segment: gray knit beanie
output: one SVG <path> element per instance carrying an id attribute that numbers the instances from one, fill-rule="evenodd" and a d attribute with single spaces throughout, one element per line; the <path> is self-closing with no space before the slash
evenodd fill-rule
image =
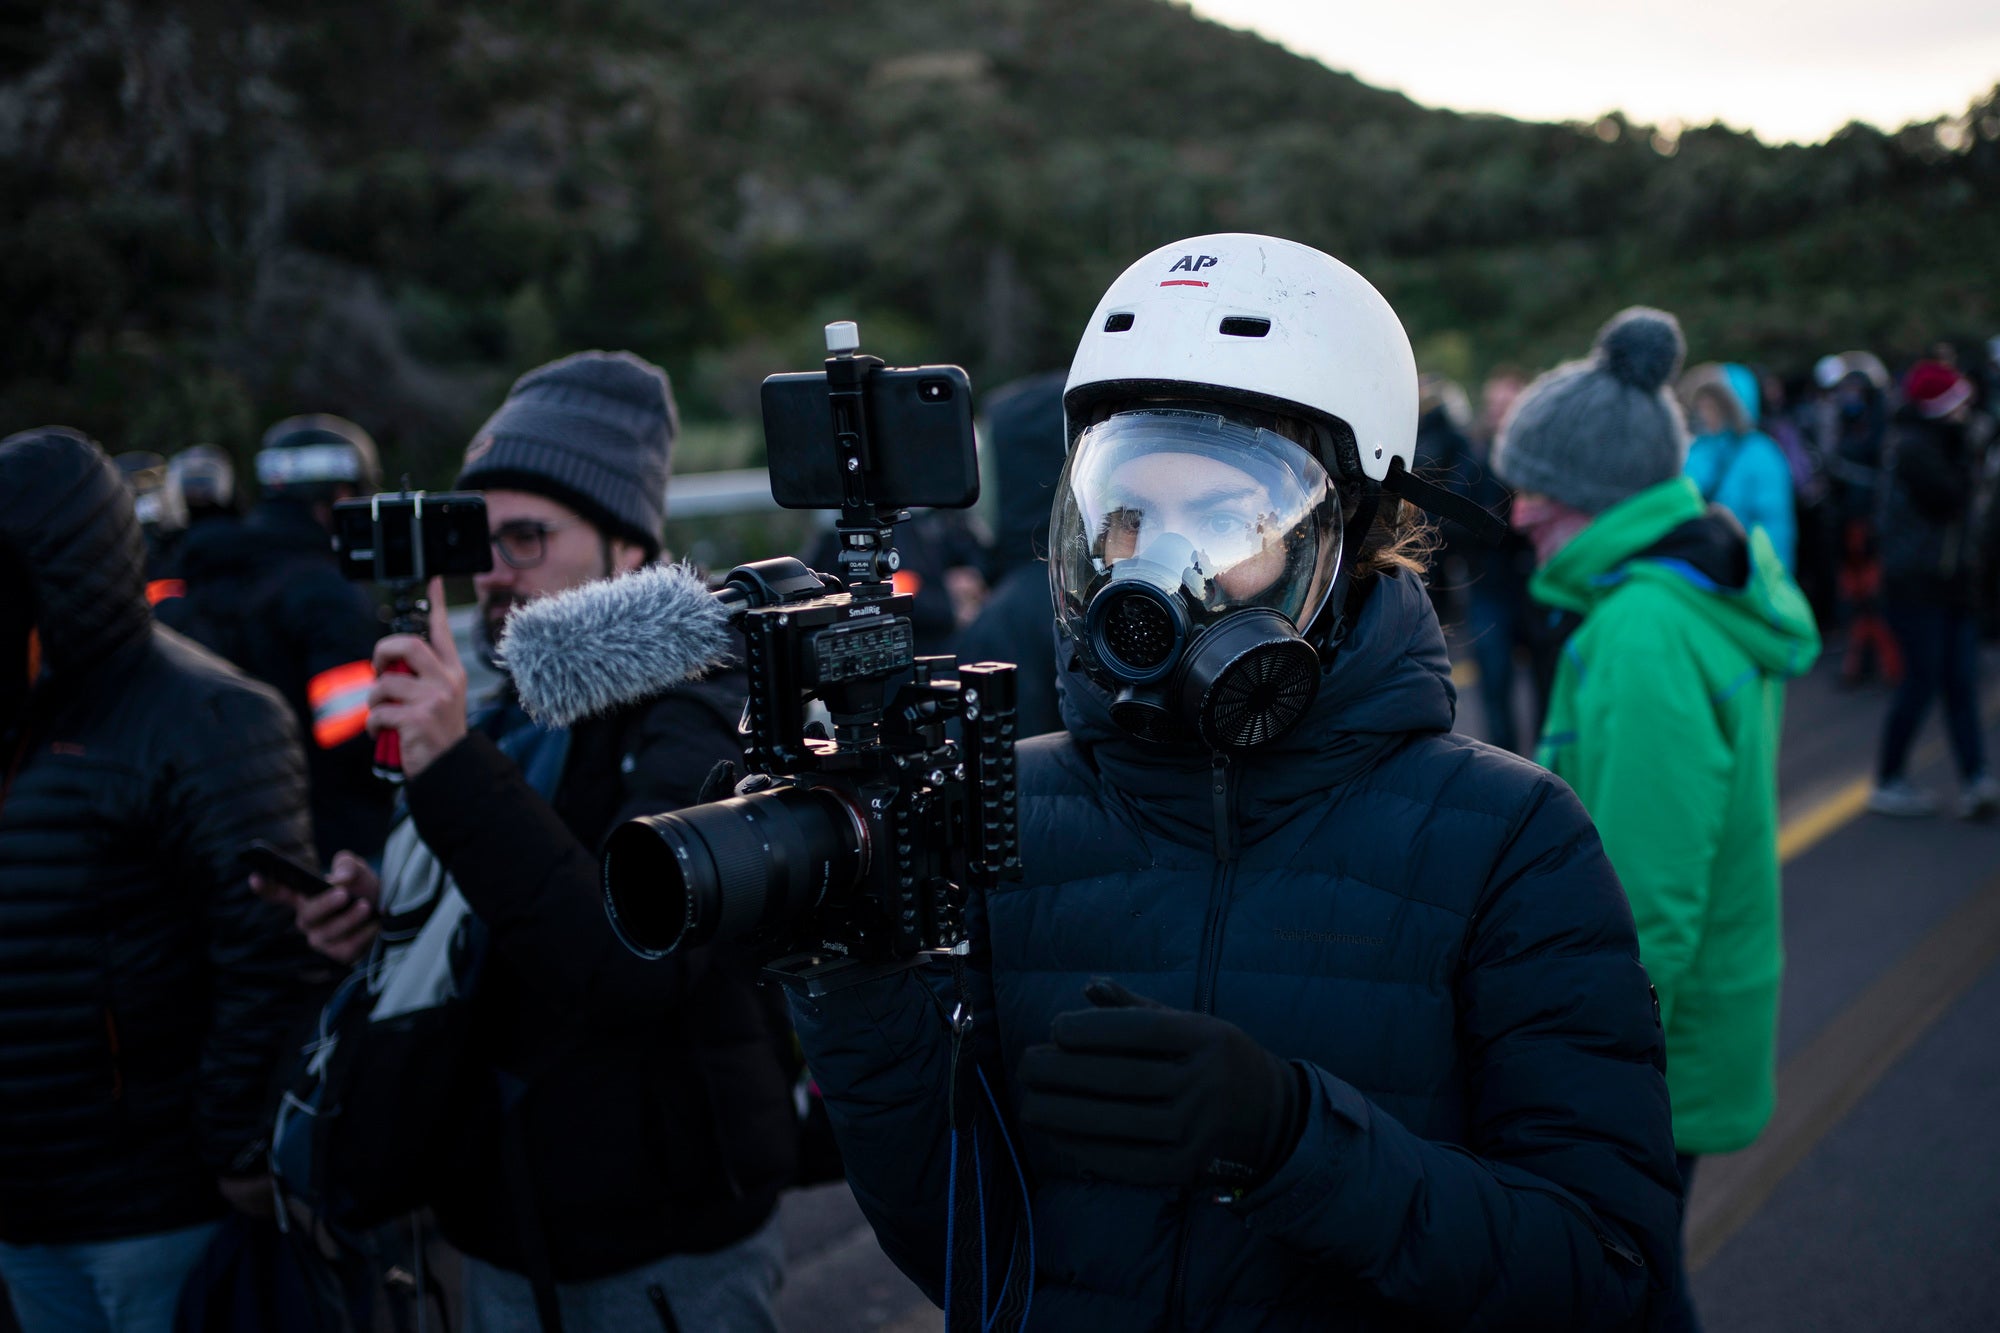
<path id="1" fill-rule="evenodd" d="M 1632 307 L 1618 313 L 1601 328 L 1589 358 L 1568 362 L 1540 376 L 1522 392 L 1503 426 L 1495 446 L 1493 467 L 1516 490 L 1538 493 L 1594 516 L 1640 491 L 1681 475 L 1689 443 L 1681 408 L 1666 389 L 1678 370 L 1686 348 L 1675 316 L 1649 307 Z"/>
<path id="2" fill-rule="evenodd" d="M 659 554 L 672 442 L 679 426 L 670 381 L 660 368 L 628 352 L 586 351 L 544 365 L 523 375 L 469 446 L 457 483 L 461 488 L 522 490 L 568 505 L 607 534 L 641 543 L 649 560 Z"/>

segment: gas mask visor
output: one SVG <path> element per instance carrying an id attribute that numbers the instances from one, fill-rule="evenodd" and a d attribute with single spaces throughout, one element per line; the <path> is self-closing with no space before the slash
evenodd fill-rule
<path id="1" fill-rule="evenodd" d="M 1310 451 L 1272 431 L 1189 409 L 1150 409 L 1120 413 L 1082 432 L 1070 454 L 1056 496 L 1051 529 L 1051 577 L 1059 622 L 1091 677 L 1114 694 L 1113 721 L 1140 739 L 1161 742 L 1200 740 L 1215 750 L 1244 750 L 1275 740 L 1304 716 L 1318 689 L 1318 654 L 1299 634 L 1319 614 L 1336 580 L 1342 547 L 1342 508 L 1332 479 Z"/>

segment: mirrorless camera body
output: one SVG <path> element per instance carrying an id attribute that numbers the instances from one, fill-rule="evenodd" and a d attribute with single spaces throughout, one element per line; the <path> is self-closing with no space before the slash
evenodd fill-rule
<path id="1" fill-rule="evenodd" d="M 839 510 L 839 574 L 822 574 L 786 557 L 732 569 L 715 595 L 742 634 L 749 685 L 745 758 L 749 774 L 726 798 L 629 822 L 612 834 L 603 853 L 607 911 L 627 946 L 650 958 L 704 943 L 736 942 L 759 952 L 776 978 L 815 995 L 909 965 L 930 954 L 964 952 L 968 895 L 1020 874 L 1015 775 L 1015 667 L 1005 664 L 958 665 L 952 657 L 915 655 L 911 596 L 894 592 L 893 524 L 908 518 L 904 503 L 943 498 L 966 506 L 978 498 L 969 385 L 955 366 L 887 371 L 876 358 L 857 355 L 853 325 L 835 324 L 824 377 L 776 376 L 766 382 L 766 429 L 773 474 L 789 473 L 788 505 L 807 498 Z M 893 431 L 876 429 L 884 398 L 880 375 L 900 393 Z M 821 399 L 831 432 L 796 406 L 802 382 Z M 783 467 L 805 449 L 834 449 L 812 469 Z"/>

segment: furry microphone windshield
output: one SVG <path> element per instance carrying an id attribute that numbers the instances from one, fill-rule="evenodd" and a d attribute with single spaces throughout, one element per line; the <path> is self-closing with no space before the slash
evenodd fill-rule
<path id="1" fill-rule="evenodd" d="M 734 656 L 735 640 L 728 613 L 689 565 L 654 566 L 529 602 L 509 616 L 498 647 L 527 713 L 543 725 L 567 726 L 655 694 L 697 676 Z"/>

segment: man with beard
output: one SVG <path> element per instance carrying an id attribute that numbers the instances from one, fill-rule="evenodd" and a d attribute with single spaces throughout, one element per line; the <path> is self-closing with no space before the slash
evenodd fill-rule
<path id="1" fill-rule="evenodd" d="M 400 733 L 409 825 L 392 830 L 385 865 L 401 865 L 399 838 L 419 841 L 451 877 L 485 934 L 485 961 L 472 991 L 471 1075 L 463 1078 L 432 1204 L 445 1237 L 465 1255 L 465 1329 L 527 1328 L 556 1304 L 564 1330 L 617 1329 L 661 1323 L 663 1306 L 683 1329 L 769 1330 L 783 1253 L 773 1206 L 794 1165 L 797 1125 L 773 1012 L 738 959 L 692 949 L 670 984 L 618 942 L 601 908 L 595 852 L 607 831 L 632 817 L 688 806 L 716 761 L 740 757 L 741 674 L 728 670 L 570 729 L 541 728 L 524 714 L 508 681 L 467 720 L 466 682 L 434 584 L 431 639 L 393 635 L 377 646 L 369 728 Z M 495 643 L 511 609 L 535 598 L 634 570 L 658 558 L 675 409 L 665 373 L 628 353 L 584 352 L 529 372 L 475 438 L 456 485 L 484 492 L 496 562 L 476 580 L 484 640 Z M 403 899 L 361 859 L 343 853 L 332 868 L 333 891 L 294 905 L 299 926 L 322 953 L 351 963 L 374 943 L 376 903 Z"/>

